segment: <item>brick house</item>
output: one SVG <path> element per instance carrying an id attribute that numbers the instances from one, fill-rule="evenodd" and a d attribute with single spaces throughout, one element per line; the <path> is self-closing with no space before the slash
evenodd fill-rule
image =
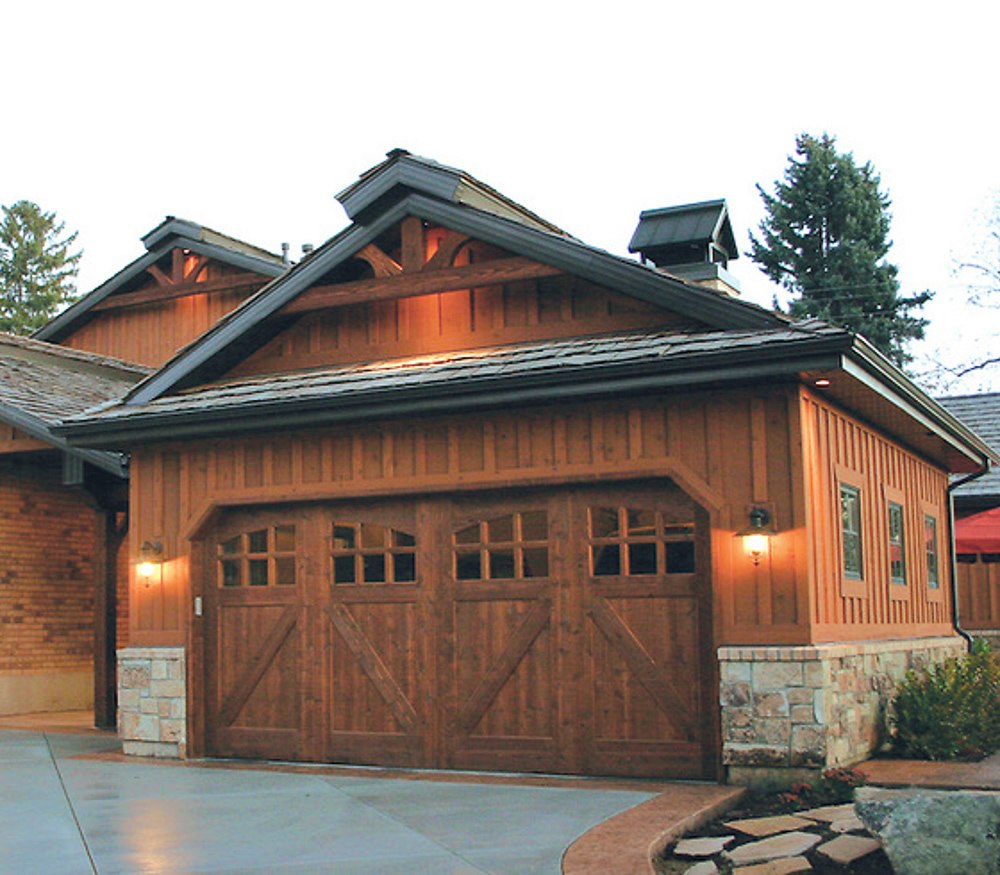
<path id="1" fill-rule="evenodd" d="M 193 223 L 170 217 L 143 238 L 146 252 L 38 331 L 33 339 L 0 334 L 0 714 L 94 707 L 97 725 L 115 727 L 116 650 L 127 645 L 128 553 L 124 546 L 128 528 L 128 458 L 120 453 L 71 447 L 51 429 L 61 419 L 114 400 L 286 267 L 279 257 Z"/>

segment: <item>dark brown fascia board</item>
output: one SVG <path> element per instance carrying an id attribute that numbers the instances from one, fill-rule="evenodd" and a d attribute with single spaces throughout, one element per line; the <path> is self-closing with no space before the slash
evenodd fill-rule
<path id="1" fill-rule="evenodd" d="M 790 322 L 766 309 L 710 289 L 686 283 L 638 262 L 617 256 L 562 235 L 546 232 L 459 205 L 444 203 L 414 193 L 409 199 L 415 214 L 506 249 L 556 267 L 568 273 L 609 287 L 616 291 L 710 324 L 719 329 L 744 329 L 786 327 Z"/>
<path id="2" fill-rule="evenodd" d="M 153 248 L 163 241 L 175 237 L 191 239 L 217 246 L 236 255 L 242 255 L 272 263 L 281 268 L 285 267 L 282 257 L 263 248 L 187 220 L 175 217 L 168 217 L 165 221 L 142 237 L 142 242 L 147 250 Z M 229 245 L 217 241 L 227 241 Z"/>
<path id="3" fill-rule="evenodd" d="M 335 267 L 408 215 L 405 203 L 399 203 L 369 225 L 352 225 L 313 252 L 310 257 L 273 280 L 240 306 L 226 316 L 147 379 L 137 385 L 124 399 L 125 404 L 143 404 L 194 382 L 220 359 L 226 349 Z"/>
<path id="4" fill-rule="evenodd" d="M 172 235 L 119 271 L 110 278 L 40 328 L 32 335 L 33 339 L 54 342 L 58 342 L 74 329 L 78 323 L 93 307 L 113 294 L 123 286 L 141 274 L 175 248 L 182 247 L 204 256 L 271 278 L 278 276 L 287 271 L 284 266 L 196 239 Z"/>
<path id="5" fill-rule="evenodd" d="M 411 193 L 421 193 L 448 202 L 459 203 L 469 199 L 490 205 L 493 209 L 483 210 L 495 214 L 495 210 L 517 217 L 515 221 L 555 233 L 564 234 L 562 230 L 525 207 L 462 170 L 444 165 L 429 159 L 413 155 L 403 150 L 393 150 L 387 159 L 364 173 L 359 179 L 336 196 L 352 220 L 364 223 L 369 216 L 376 214 L 387 206 Z"/>
<path id="6" fill-rule="evenodd" d="M 984 469 L 1000 462 L 997 452 L 950 412 L 924 392 L 869 342 L 862 337 L 855 335 L 853 346 L 842 366 L 843 371 L 855 380 L 881 396 L 901 410 L 927 430 L 938 437 L 960 454 Z"/>
<path id="7" fill-rule="evenodd" d="M 128 464 L 124 457 L 115 452 L 71 446 L 65 438 L 53 434 L 50 426 L 41 419 L 5 402 L 0 402 L 0 420 L 59 451 L 79 459 L 123 479 L 128 479 Z"/>
<path id="8" fill-rule="evenodd" d="M 55 342 L 63 338 L 92 307 L 113 293 L 124 284 L 143 272 L 162 257 L 165 252 L 157 251 L 149 251 L 120 270 L 110 278 L 49 321 L 31 335 L 33 339 L 42 341 Z"/>
<path id="9" fill-rule="evenodd" d="M 394 159 L 392 158 L 362 175 L 357 181 L 335 195 L 352 221 L 362 221 L 373 206 L 380 206 L 385 198 L 395 189 L 423 191 L 435 197 L 450 201 L 453 197 L 461 180 L 457 172 L 442 165 L 436 165 L 410 160 L 408 155 L 402 155 Z"/>
<path id="10" fill-rule="evenodd" d="M 227 348 L 339 264 L 403 218 L 413 216 L 432 221 L 506 249 L 647 302 L 699 320 L 723 330 L 786 327 L 789 321 L 759 307 L 698 286 L 687 284 L 631 260 L 614 256 L 568 237 L 536 229 L 467 206 L 455 205 L 412 192 L 367 225 L 354 224 L 313 253 L 311 257 L 276 279 L 147 379 L 126 396 L 124 404 L 144 404 L 175 390 L 210 380 L 221 370 Z"/>
<path id="11" fill-rule="evenodd" d="M 693 354 L 674 361 L 651 362 L 642 367 L 609 365 L 577 368 L 561 367 L 557 371 L 519 377 L 508 375 L 485 380 L 359 392 L 342 398 L 276 399 L 230 407 L 142 414 L 130 419 L 88 421 L 81 419 L 61 424 L 57 430 L 77 446 L 126 446 L 147 441 L 187 439 L 327 425 L 368 420 L 435 415 L 510 406 L 615 397 L 627 394 L 738 384 L 770 379 L 797 379 L 803 371 L 836 369 L 842 360 L 843 337 L 806 338 L 800 343 L 783 345 L 782 350 L 746 350 L 735 356 L 728 349 Z"/>

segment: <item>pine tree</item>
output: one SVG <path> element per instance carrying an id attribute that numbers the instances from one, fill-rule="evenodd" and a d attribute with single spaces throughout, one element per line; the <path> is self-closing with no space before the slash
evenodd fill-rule
<path id="1" fill-rule="evenodd" d="M 70 254 L 69 250 L 78 236 L 75 232 L 62 239 L 64 223 L 56 221 L 55 213 L 45 213 L 33 202 L 22 200 L 9 207 L 3 207 L 0 222 L 0 331 L 15 333 L 29 333 L 42 325 L 60 309 L 76 298 L 75 278 L 81 253 Z"/>
<path id="2" fill-rule="evenodd" d="M 757 186 L 767 213 L 760 225 L 761 239 L 751 236 L 751 257 L 767 276 L 794 295 L 788 310 L 793 317 L 813 316 L 861 334 L 900 366 L 910 359 L 903 346 L 909 341 L 922 338 L 927 320 L 909 314 L 932 298 L 928 291 L 908 298 L 900 297 L 896 266 L 884 260 L 889 249 L 890 199 L 880 191 L 880 179 L 870 163 L 857 167 L 851 154 L 837 152 L 835 138 L 825 134 L 820 139 L 804 134 L 796 139 L 796 156 L 790 156 L 783 180 L 775 183 L 773 196 Z"/>

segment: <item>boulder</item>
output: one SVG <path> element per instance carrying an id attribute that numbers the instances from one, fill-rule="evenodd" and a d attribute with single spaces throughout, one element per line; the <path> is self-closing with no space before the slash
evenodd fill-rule
<path id="1" fill-rule="evenodd" d="M 866 828 L 880 839 L 894 871 L 911 875 L 968 875 L 972 873 L 1000 872 L 1000 793 L 975 791 L 938 791 L 915 788 L 902 790 L 862 787 L 856 791 L 855 810 Z"/>

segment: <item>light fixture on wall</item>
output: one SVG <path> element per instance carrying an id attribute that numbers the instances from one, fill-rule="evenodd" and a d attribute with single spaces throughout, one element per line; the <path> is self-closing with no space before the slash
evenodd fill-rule
<path id="1" fill-rule="evenodd" d="M 137 569 L 138 574 L 148 586 L 152 577 L 162 564 L 163 550 L 162 542 L 146 539 L 140 547 Z"/>
<path id="2" fill-rule="evenodd" d="M 759 565 L 762 558 L 768 552 L 770 539 L 776 534 L 772 525 L 772 515 L 769 510 L 758 505 L 753 505 L 748 512 L 749 524 L 735 535 L 742 539 L 745 550 L 752 560 L 754 565 Z"/>

